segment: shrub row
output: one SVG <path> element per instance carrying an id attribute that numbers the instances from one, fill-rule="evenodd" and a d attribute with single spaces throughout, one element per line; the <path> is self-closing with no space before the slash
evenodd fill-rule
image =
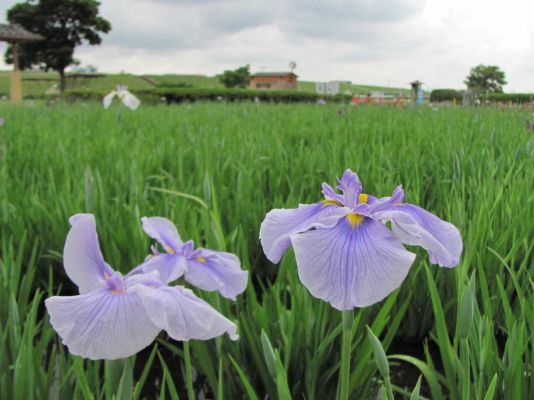
<path id="1" fill-rule="evenodd" d="M 444 102 L 448 101 L 450 102 L 455 101 L 461 104 L 463 97 L 463 91 L 459 90 L 451 89 L 436 89 L 431 92 L 430 97 L 430 102 Z"/>
<path id="2" fill-rule="evenodd" d="M 523 103 L 530 102 L 534 101 L 534 93 L 492 93 L 481 97 L 482 100 L 488 100 L 491 102 L 502 102 L 507 103 L 511 101 L 513 103 Z"/>
<path id="3" fill-rule="evenodd" d="M 232 102 L 237 101 L 252 101 L 256 98 L 263 102 L 289 103 L 302 102 L 315 102 L 324 96 L 311 92 L 285 91 L 262 91 L 242 89 L 214 89 L 192 88 L 183 88 L 171 90 L 167 88 L 158 88 L 153 91 L 165 97 L 167 104 L 176 103 L 202 101 L 217 101 L 219 100 Z M 350 101 L 350 96 L 340 94 L 325 98 L 327 101 L 340 102 Z"/>
<path id="4" fill-rule="evenodd" d="M 500 102 L 509 103 L 507 102 L 518 103 L 522 103 L 534 101 L 534 93 L 493 93 L 485 95 L 479 96 L 481 101 L 488 101 L 493 103 Z M 430 102 L 437 102 L 454 101 L 461 103 L 465 92 L 461 90 L 449 89 L 436 89 L 431 92 L 430 97 Z"/>
<path id="5" fill-rule="evenodd" d="M 70 89 L 59 95 L 45 95 L 44 97 L 45 99 L 56 98 L 60 98 L 70 102 L 83 101 L 102 101 L 103 97 L 110 92 L 104 92 L 92 90 L 76 89 Z M 159 95 L 153 91 L 149 90 L 143 91 L 134 91 L 134 94 L 144 103 L 154 103 L 161 102 L 161 95 Z"/>

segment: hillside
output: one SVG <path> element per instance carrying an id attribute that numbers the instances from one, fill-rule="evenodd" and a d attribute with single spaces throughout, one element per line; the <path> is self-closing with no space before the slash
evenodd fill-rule
<path id="1" fill-rule="evenodd" d="M 156 86 L 189 86 L 207 88 L 223 88 L 218 78 L 198 75 L 180 75 L 172 74 L 139 76 L 128 74 L 99 74 L 67 74 L 67 84 L 69 89 L 84 89 L 99 92 L 106 92 L 112 90 L 116 85 L 121 84 L 127 85 L 131 91 L 149 90 Z M 23 92 L 25 97 L 39 96 L 44 94 L 46 90 L 57 87 L 59 82 L 57 73 L 50 72 L 22 71 L 22 78 Z M 375 90 L 390 93 L 408 92 L 408 88 L 396 88 L 373 86 L 357 84 L 341 84 L 341 93 L 349 90 L 353 93 L 363 94 Z M 0 71 L 0 96 L 9 96 L 9 71 Z M 315 91 L 315 84 L 311 81 L 298 81 L 298 91 Z"/>

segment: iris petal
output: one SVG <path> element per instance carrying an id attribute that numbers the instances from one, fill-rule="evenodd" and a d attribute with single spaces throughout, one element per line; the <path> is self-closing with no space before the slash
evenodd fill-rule
<path id="1" fill-rule="evenodd" d="M 230 299 L 235 300 L 237 295 L 241 294 L 246 288 L 248 281 L 248 272 L 241 269 L 239 259 L 234 254 L 201 249 L 198 256 L 192 259 L 188 260 L 188 267 L 185 273 L 185 277 L 186 281 L 199 288 L 208 291 L 213 291 L 217 290 L 223 296 Z"/>
<path id="2" fill-rule="evenodd" d="M 343 196 L 337 193 L 336 192 L 330 185 L 324 182 L 322 184 L 322 192 L 326 200 L 338 202 L 343 205 L 344 198 Z"/>
<path id="3" fill-rule="evenodd" d="M 179 250 L 183 243 L 177 230 L 173 222 L 165 218 L 159 217 L 143 217 L 141 218 L 143 229 L 148 236 L 156 240 L 164 247 L 166 251 L 173 253 L 179 251 Z"/>
<path id="4" fill-rule="evenodd" d="M 96 230 L 96 223 L 93 214 L 77 214 L 68 219 L 72 226 L 67 236 L 63 256 L 64 265 L 67 275 L 79 288 L 81 294 L 104 285 L 104 281 L 110 277 L 114 272 L 111 268 L 104 260 L 101 252 Z"/>
<path id="5" fill-rule="evenodd" d="M 140 104 L 140 100 L 131 93 L 127 91 L 126 90 L 123 94 L 122 99 L 123 104 L 132 110 L 136 110 L 139 106 Z"/>
<path id="6" fill-rule="evenodd" d="M 113 98 L 118 93 L 115 91 L 113 91 L 111 92 L 103 98 L 103 105 L 105 109 L 109 108 L 110 104 L 111 105 Z"/>
<path id="7" fill-rule="evenodd" d="M 180 254 L 158 254 L 148 257 L 141 267 L 143 273 L 149 273 L 155 271 L 159 272 L 159 276 L 162 283 L 169 283 L 181 277 L 185 272 L 187 264 L 185 257 Z"/>
<path id="8" fill-rule="evenodd" d="M 164 330 L 175 340 L 183 341 L 193 339 L 207 340 L 228 333 L 232 341 L 238 338 L 236 325 L 213 308 L 206 302 L 196 296 L 189 290 L 179 286 L 173 287 L 163 286 L 159 288 L 151 288 L 144 286 L 139 286 L 139 290 L 142 291 L 146 313 L 150 316 L 152 323 Z"/>
<path id="9" fill-rule="evenodd" d="M 392 230 L 400 239 L 403 243 L 411 245 L 419 245 L 428 251 L 431 263 L 446 267 L 453 267 L 458 264 L 463 247 L 461 235 L 458 229 L 452 224 L 442 220 L 431 213 L 421 208 L 411 204 L 399 204 L 385 211 L 375 213 L 374 216 L 384 222 L 387 221 L 392 221 Z"/>
<path id="10" fill-rule="evenodd" d="M 325 229 L 318 229 L 291 235 L 291 240 L 294 248 L 300 280 L 314 296 L 329 302 L 336 309 L 347 310 L 357 307 L 364 307 L 379 302 L 399 286 L 405 278 L 415 258 L 415 254 L 407 251 L 396 236 L 379 222 L 367 218 L 354 228 L 347 219 L 341 220 L 336 226 Z"/>
<path id="11" fill-rule="evenodd" d="M 338 220 L 351 211 L 347 208 L 325 203 L 317 203 L 309 205 L 301 205 L 295 209 L 272 209 L 266 216 L 260 227 L 260 240 L 265 254 L 270 261 L 277 264 L 291 243 L 289 238 L 291 234 L 306 231 L 313 228 L 334 226 Z"/>
<path id="12" fill-rule="evenodd" d="M 342 177 L 339 181 L 337 188 L 343 191 L 343 195 L 344 199 L 343 204 L 347 207 L 354 207 L 357 205 L 359 196 L 362 191 L 362 186 L 357 174 L 353 172 L 348 168 L 344 173 Z"/>
<path id="13" fill-rule="evenodd" d="M 108 289 L 100 288 L 81 295 L 73 296 L 54 296 L 45 301 L 52 325 L 72 354 L 95 360 L 100 359 L 107 359 L 111 360 L 131 356 L 147 346 L 154 340 L 160 330 L 150 320 L 146 314 L 139 295 L 134 291 L 115 294 Z"/>

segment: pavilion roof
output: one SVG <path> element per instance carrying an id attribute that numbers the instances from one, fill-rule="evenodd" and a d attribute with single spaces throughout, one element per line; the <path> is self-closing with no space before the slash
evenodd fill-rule
<path id="1" fill-rule="evenodd" d="M 0 41 L 4 41 L 13 43 L 28 42 L 42 40 L 44 39 L 44 37 L 29 31 L 16 24 L 0 24 Z"/>

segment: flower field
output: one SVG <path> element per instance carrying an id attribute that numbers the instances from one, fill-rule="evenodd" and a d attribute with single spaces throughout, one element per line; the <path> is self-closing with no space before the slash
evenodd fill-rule
<path id="1" fill-rule="evenodd" d="M 100 104 L 1 106 L 0 140 L 0 399 L 335 399 L 344 394 L 339 381 L 345 359 L 349 364 L 347 391 L 349 399 L 534 399 L 534 134 L 524 126 L 533 113 L 522 109 L 391 107 L 290 104 L 205 104 L 140 107 L 134 112 L 115 102 L 106 111 Z M 227 334 L 210 340 L 176 341 L 163 330 L 153 343 L 128 359 L 94 361 L 71 355 L 52 326 L 44 301 L 54 295 L 78 295 L 78 289 L 65 273 L 62 256 L 72 214 L 94 213 L 100 245 L 105 260 L 116 271 L 127 273 L 145 259 L 155 236 L 144 234 L 141 217 L 161 216 L 173 222 L 184 240 L 192 239 L 197 246 L 235 254 L 248 275 L 248 286 L 235 300 L 196 288 L 183 278 L 179 281 L 236 325 L 239 339 L 233 342 Z M 416 204 L 459 228 L 464 248 L 456 269 L 432 265 L 424 248 L 406 246 L 417 256 L 400 288 L 376 304 L 354 309 L 353 318 L 346 318 L 328 303 L 312 296 L 299 278 L 294 250 L 288 249 L 277 266 L 267 259 L 259 239 L 260 226 L 269 210 L 322 202 L 321 181 L 334 186 L 347 168 L 357 173 L 367 193 L 384 198 L 402 183 L 407 203 Z"/>

